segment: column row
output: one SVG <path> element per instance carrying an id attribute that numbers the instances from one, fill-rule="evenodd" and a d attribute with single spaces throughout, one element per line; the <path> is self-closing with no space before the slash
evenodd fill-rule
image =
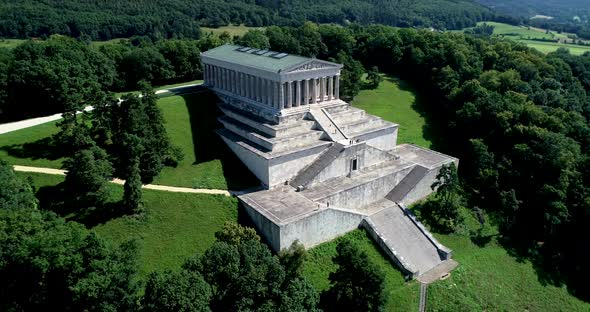
<path id="1" fill-rule="evenodd" d="M 281 88 L 286 94 L 282 101 L 280 101 L 282 108 L 288 108 L 328 101 L 339 99 L 339 90 L 340 76 L 336 74 L 335 76 L 321 77 L 303 80 L 300 80 L 283 83 Z"/>
<path id="2" fill-rule="evenodd" d="M 206 64 L 204 67 L 204 79 L 206 84 L 221 90 L 227 91 L 260 103 L 280 109 L 280 103 L 283 98 L 282 92 L 279 92 L 280 84 L 276 82 L 256 76 L 225 68 Z"/>

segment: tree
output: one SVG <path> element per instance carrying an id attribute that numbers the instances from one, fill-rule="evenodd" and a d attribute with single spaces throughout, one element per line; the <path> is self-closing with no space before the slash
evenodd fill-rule
<path id="1" fill-rule="evenodd" d="M 209 305 L 209 301 L 211 297 L 211 288 L 205 281 L 199 272 L 184 269 L 178 272 L 169 271 L 159 272 L 153 272 L 148 278 L 142 302 L 143 306 L 141 311 L 152 312 L 163 312 L 167 311 L 176 312 L 205 312 L 210 311 Z"/>
<path id="2" fill-rule="evenodd" d="M 124 191 L 122 204 L 125 211 L 134 213 L 135 214 L 140 214 L 143 212 L 142 199 L 142 186 L 139 167 L 139 159 L 135 158 L 132 162 L 128 172 L 124 186 Z"/>
<path id="3" fill-rule="evenodd" d="M 137 253 L 136 245 L 132 242 L 123 244 L 117 247 L 111 245 L 76 222 L 67 222 L 50 212 L 31 209 L 0 209 L 0 275 L 2 279 L 0 286 L 0 311 L 37 311 L 41 310 L 62 311 L 103 311 L 132 310 L 135 306 L 138 288 L 136 283 Z"/>
<path id="4" fill-rule="evenodd" d="M 245 33 L 242 37 L 237 40 L 236 43 L 243 46 L 255 48 L 260 49 L 269 49 L 270 45 L 269 38 L 265 34 L 265 33 L 259 30 L 250 30 Z"/>
<path id="5" fill-rule="evenodd" d="M 333 262 L 338 265 L 337 270 L 329 275 L 331 287 L 322 297 L 322 306 L 325 311 L 380 311 L 384 305 L 386 297 L 384 291 L 385 281 L 384 274 L 380 268 L 370 261 L 366 252 L 362 251 L 350 240 L 343 240 L 336 246 L 337 254 L 333 259 Z"/>
<path id="6" fill-rule="evenodd" d="M 284 267 L 286 274 L 288 280 L 296 278 L 301 277 L 304 262 L 306 258 L 307 254 L 304 246 L 300 242 L 296 240 L 291 245 L 288 249 L 284 249 L 280 251 L 278 256 L 282 266 Z"/>
<path id="7" fill-rule="evenodd" d="M 267 246 L 259 242 L 258 236 L 253 237 L 255 233 L 252 229 L 242 228 L 238 225 L 226 225 L 223 230 L 217 233 L 218 241 L 210 248 L 203 255 L 199 264 L 192 263 L 184 266 L 200 269 L 205 280 L 212 286 L 213 292 L 211 306 L 212 310 L 227 311 L 315 311 L 318 300 L 317 292 L 307 281 L 299 277 L 288 279 L 284 269 L 278 257 L 272 255 Z"/>
<path id="8" fill-rule="evenodd" d="M 64 163 L 64 167 L 67 171 L 65 182 L 65 186 L 73 205 L 91 210 L 98 209 L 105 203 L 109 196 L 109 192 L 107 186 L 108 181 L 112 176 L 113 171 L 112 166 L 105 151 L 97 146 L 94 146 L 87 149 L 80 150 L 70 158 L 66 159 Z"/>
<path id="9" fill-rule="evenodd" d="M 220 230 L 215 233 L 215 237 L 217 241 L 228 243 L 228 244 L 237 246 L 243 242 L 251 240 L 260 241 L 260 238 L 254 229 L 249 227 L 245 227 L 233 222 L 226 222 L 221 230 Z"/>
<path id="10" fill-rule="evenodd" d="M 374 66 L 367 73 L 367 80 L 370 87 L 371 88 L 377 88 L 383 79 L 379 72 L 378 67 Z"/>
<path id="11" fill-rule="evenodd" d="M 37 208 L 39 203 L 34 194 L 33 189 L 30 184 L 17 177 L 12 168 L 13 167 L 6 162 L 0 159 L 0 210 L 9 209 L 23 209 L 27 208 L 32 209 Z"/>
<path id="12" fill-rule="evenodd" d="M 435 181 L 431 186 L 432 189 L 437 191 L 435 197 L 436 199 L 435 204 L 429 212 L 445 230 L 454 230 L 460 218 L 459 211 L 463 204 L 463 200 L 456 167 L 453 162 L 442 166 L 437 175 Z"/>

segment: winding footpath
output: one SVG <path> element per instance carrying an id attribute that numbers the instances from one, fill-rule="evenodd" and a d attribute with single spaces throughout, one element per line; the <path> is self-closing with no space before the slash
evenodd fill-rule
<path id="1" fill-rule="evenodd" d="M 62 113 L 58 113 L 53 115 L 47 116 L 28 119 L 19 121 L 0 124 L 0 134 L 3 134 L 23 129 L 58 120 L 62 118 Z M 183 95 L 202 92 L 204 91 L 189 92 L 181 92 L 185 89 L 189 89 L 197 86 L 201 84 L 188 84 L 171 88 L 158 90 L 154 93 L 159 96 L 170 95 Z M 90 111 L 94 108 L 91 106 L 87 106 L 83 111 Z"/>
<path id="2" fill-rule="evenodd" d="M 230 191 L 219 189 L 206 189 L 182 187 L 171 186 L 151 184 L 147 184 L 142 186 L 145 189 L 181 193 L 190 193 L 216 195 L 233 196 L 237 196 L 248 193 L 255 190 Z M 62 118 L 62 113 L 54 115 L 29 119 L 10 123 L 0 124 L 0 134 L 2 134 L 27 128 L 53 121 L 58 120 Z M 200 82 L 195 84 L 188 84 L 166 89 L 156 90 L 155 94 L 161 97 L 168 95 L 184 95 L 203 92 L 206 92 L 202 90 L 193 91 L 192 88 L 200 85 Z M 66 172 L 65 170 L 49 168 L 14 165 L 14 171 L 49 174 L 52 175 L 60 175 L 65 176 Z M 116 184 L 124 185 L 125 181 L 120 179 L 114 179 L 109 182 Z M 94 108 L 88 105 L 83 111 L 90 111 Z"/>
<path id="3" fill-rule="evenodd" d="M 202 189 L 196 188 L 178 187 L 161 185 L 151 184 L 147 184 L 142 186 L 145 189 L 163 191 L 181 193 L 187 193 L 206 194 L 213 195 L 236 196 L 244 194 L 248 192 L 248 190 L 240 191 L 232 191 L 217 189 Z M 15 171 L 23 172 L 40 173 L 54 175 L 58 175 L 65 176 L 66 172 L 65 170 L 48 168 L 38 167 L 23 166 L 19 165 L 14 165 L 13 167 Z M 120 179 L 114 179 L 109 182 L 116 184 L 124 185 L 125 181 Z"/>

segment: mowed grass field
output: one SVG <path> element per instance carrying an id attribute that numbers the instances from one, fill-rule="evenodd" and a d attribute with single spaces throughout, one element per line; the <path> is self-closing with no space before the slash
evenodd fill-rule
<path id="1" fill-rule="evenodd" d="M 491 242 L 483 247 L 476 245 L 468 236 L 456 235 L 435 235 L 440 242 L 453 250 L 453 258 L 459 262 L 459 266 L 448 279 L 430 284 L 428 291 L 427 311 L 536 311 L 540 312 L 551 311 L 590 311 L 590 304 L 582 301 L 569 294 L 566 287 L 558 287 L 544 284 L 532 264 L 528 261 L 521 261 L 510 255 L 493 237 Z"/>
<path id="2" fill-rule="evenodd" d="M 385 120 L 399 124 L 398 139 L 398 144 L 405 143 L 410 143 L 429 148 L 433 143 L 425 137 L 426 120 L 416 109 L 417 104 L 417 99 L 413 89 L 408 86 L 402 81 L 396 78 L 384 75 L 384 79 L 376 89 L 369 89 L 363 90 L 352 100 L 352 105 L 362 109 Z"/>
<path id="3" fill-rule="evenodd" d="M 137 241 L 139 246 L 139 268 L 140 276 L 144 277 L 154 270 L 179 269 L 186 259 L 197 254 L 202 254 L 215 240 L 214 233 L 220 229 L 225 222 L 237 222 L 238 217 L 237 210 L 237 198 L 217 195 L 178 193 L 148 190 L 143 190 L 143 200 L 146 212 L 145 217 L 139 218 L 131 216 L 119 216 L 93 227 L 95 231 L 103 237 L 111 240 L 116 243 L 121 243 L 132 239 Z M 19 177 L 31 178 L 36 189 L 50 188 L 64 181 L 63 176 L 18 172 Z M 112 183 L 109 187 L 112 193 L 112 202 L 117 202 L 122 197 L 123 187 Z"/>
<path id="4" fill-rule="evenodd" d="M 522 43 L 532 48 L 534 48 L 544 53 L 553 52 L 560 48 L 565 48 L 569 49 L 570 53 L 576 55 L 580 55 L 590 51 L 590 46 L 586 46 L 554 42 L 548 42 L 532 40 L 533 39 L 560 40 L 568 39 L 568 33 L 558 33 L 554 31 L 550 31 L 548 32 L 544 29 L 525 26 L 516 26 L 502 23 L 492 22 L 479 22 L 478 25 L 485 23 L 486 24 L 494 26 L 494 35 L 499 37 L 511 39 Z M 584 41 L 589 43 L 590 41 Z"/>

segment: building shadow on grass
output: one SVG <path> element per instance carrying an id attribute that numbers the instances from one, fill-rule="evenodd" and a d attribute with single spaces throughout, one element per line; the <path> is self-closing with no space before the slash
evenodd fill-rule
<path id="1" fill-rule="evenodd" d="M 214 93 L 203 87 L 194 88 L 194 93 L 181 95 L 185 101 L 189 114 L 194 148 L 195 164 L 206 162 L 213 160 L 219 160 L 222 166 L 223 174 L 229 190 L 239 190 L 259 186 L 260 182 L 234 154 L 227 146 L 215 131 L 224 127 L 216 119 L 223 114 L 217 106 L 219 99 Z"/>
<path id="2" fill-rule="evenodd" d="M 5 151 L 9 155 L 16 158 L 37 160 L 40 159 L 56 160 L 61 158 L 64 156 L 62 150 L 58 146 L 58 145 L 52 137 L 47 137 L 33 142 L 22 144 L 16 144 L 4 146 L 0 147 L 0 151 L 1 150 Z"/>

